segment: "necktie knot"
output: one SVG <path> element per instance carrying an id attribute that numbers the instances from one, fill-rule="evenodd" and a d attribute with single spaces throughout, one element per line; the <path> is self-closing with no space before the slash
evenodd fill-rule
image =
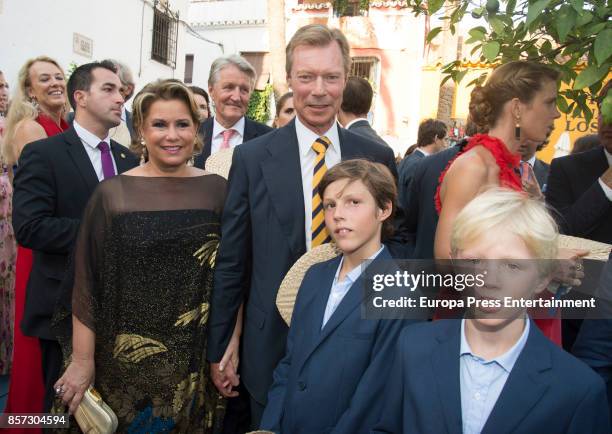
<path id="1" fill-rule="evenodd" d="M 108 143 L 107 143 L 104 141 L 103 141 L 98 144 L 98 150 L 99 148 L 102 153 L 108 153 L 110 149 Z"/>
<path id="2" fill-rule="evenodd" d="M 221 149 L 226 149 L 230 147 L 230 143 L 229 142 L 236 132 L 234 129 L 227 129 L 222 132 L 222 136 L 223 140 L 221 147 Z"/>
<path id="3" fill-rule="evenodd" d="M 320 136 L 312 145 L 312 149 L 319 155 L 323 153 L 324 154 L 330 145 L 331 143 L 327 137 L 325 136 Z"/>

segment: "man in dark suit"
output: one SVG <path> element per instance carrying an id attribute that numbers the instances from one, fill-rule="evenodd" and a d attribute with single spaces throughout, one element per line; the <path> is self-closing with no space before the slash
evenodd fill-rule
<path id="1" fill-rule="evenodd" d="M 284 127 L 250 141 L 248 145 L 235 148 L 229 179 L 227 197 L 222 218 L 222 239 L 217 256 L 209 325 L 207 357 L 211 364 L 211 374 L 218 389 L 226 396 L 231 396 L 232 384 L 236 386 L 235 368 L 230 360 L 222 373 L 219 364 L 224 354 L 232 361 L 238 346 L 229 345 L 241 304 L 245 303 L 240 358 L 241 378 L 250 396 L 252 427 L 257 428 L 265 405 L 274 369 L 284 353 L 288 327 L 281 318 L 275 304 L 278 288 L 287 271 L 309 248 L 327 240 L 327 233 L 321 229 L 321 209 L 315 204 L 320 173 L 343 159 L 364 158 L 383 163 L 396 175 L 394 156 L 392 150 L 338 127 L 336 120 L 344 85 L 350 66 L 349 46 L 345 37 L 339 30 L 320 25 L 308 25 L 298 30 L 289 43 L 286 68 L 289 86 L 293 89 L 296 118 Z"/>
<path id="2" fill-rule="evenodd" d="M 42 356 L 43 375 L 46 389 L 44 411 L 49 411 L 54 396 L 53 385 L 58 378 L 62 364 L 62 355 L 60 347 L 50 328 L 61 282 L 72 278 L 67 271 L 82 213 L 91 194 L 101 180 L 135 167 L 137 159 L 124 148 L 109 138 L 109 130 L 120 123 L 123 98 L 119 91 L 121 83 L 112 64 L 103 62 L 81 65 L 73 72 L 67 85 L 68 96 L 75 113 L 72 127 L 64 133 L 28 144 L 22 152 L 14 182 L 13 223 L 18 244 L 33 250 L 34 260 L 27 287 L 25 310 L 21 326 L 23 334 L 39 338 Z"/>
<path id="3" fill-rule="evenodd" d="M 338 113 L 338 120 L 345 128 L 352 132 L 363 136 L 383 145 L 389 146 L 376 132 L 371 126 L 367 118 L 369 112 L 371 107 L 373 96 L 373 90 L 369 82 L 361 77 L 351 76 L 348 79 L 344 89 L 342 100 L 342 104 Z"/>
<path id="4" fill-rule="evenodd" d="M 451 161 L 463 148 L 467 144 L 467 140 L 462 140 L 456 145 L 433 155 L 424 158 L 417 166 L 409 186 L 405 207 L 405 219 L 403 224 L 407 231 L 412 234 L 413 258 L 418 259 L 434 259 L 433 247 L 438 220 L 438 215 L 435 208 L 434 198 L 438 185 L 440 175 Z"/>
<path id="5" fill-rule="evenodd" d="M 435 154 L 447 147 L 447 126 L 441 121 L 433 119 L 427 119 L 419 125 L 416 148 L 412 147 L 412 152 L 405 156 L 398 166 L 399 182 L 398 181 L 400 205 L 407 211 L 409 199 L 409 189 L 415 169 L 424 157 Z"/>
<path id="6" fill-rule="evenodd" d="M 200 125 L 199 134 L 203 141 L 204 146 L 201 154 L 196 157 L 194 165 L 203 169 L 207 158 L 218 150 L 226 148 L 232 148 L 270 131 L 272 128 L 249 119 L 245 116 L 251 94 L 254 88 L 256 79 L 256 71 L 248 61 L 239 55 L 231 55 L 222 57 L 216 59 L 211 66 L 208 83 L 209 94 L 212 100 L 215 110 L 215 116 L 209 118 Z"/>
<path id="7" fill-rule="evenodd" d="M 584 320 L 572 349 L 572 353 L 594 369 L 603 379 L 607 386 L 607 392 L 610 415 L 612 419 L 612 252 L 603 270 L 598 289 L 598 304 L 592 318 L 588 318 Z"/>
<path id="8" fill-rule="evenodd" d="M 612 86 L 612 79 L 604 87 L 600 94 L 599 100 L 598 133 L 602 146 L 582 153 L 556 158 L 551 163 L 548 185 L 545 193 L 547 202 L 558 212 L 556 216 L 562 232 L 568 235 L 576 236 L 606 243 L 612 243 L 612 123 L 605 123 L 601 111 L 601 103 Z"/>

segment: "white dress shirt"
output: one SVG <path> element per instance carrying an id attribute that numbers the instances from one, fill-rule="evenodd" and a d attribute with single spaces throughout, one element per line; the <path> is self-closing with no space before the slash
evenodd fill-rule
<path id="1" fill-rule="evenodd" d="M 311 243 L 312 231 L 311 227 L 312 221 L 312 187 L 313 173 L 317 153 L 312 149 L 312 145 L 320 136 L 303 125 L 300 121 L 298 115 L 295 118 L 295 126 L 299 148 L 304 200 L 305 220 L 305 234 L 306 246 L 307 252 L 311 247 Z M 340 143 L 337 124 L 335 121 L 331 127 L 324 135 L 330 140 L 331 145 L 327 150 L 325 154 L 325 163 L 328 170 L 341 161 Z"/>
<path id="2" fill-rule="evenodd" d="M 601 186 L 605 194 L 609 201 L 612 201 L 612 188 L 611 188 L 605 184 L 601 178 L 598 179 L 599 183 Z M 604 152 L 606 156 L 608 162 L 608 166 L 612 168 L 612 154 L 610 154 L 604 147 Z"/>
<path id="3" fill-rule="evenodd" d="M 211 148 L 211 155 L 220 150 L 223 143 L 223 132 L 227 129 L 232 129 L 236 131 L 232 136 L 229 141 L 230 149 L 243 143 L 245 123 L 245 117 L 243 116 L 242 118 L 229 128 L 225 128 L 218 122 L 216 117 L 213 118 L 213 128 Z"/>
<path id="4" fill-rule="evenodd" d="M 369 263 L 368 261 L 374 260 L 379 255 L 385 246 L 383 244 L 380 249 L 366 260 L 362 265 L 356 267 L 345 275 L 343 280 L 339 282 L 339 274 L 342 267 L 344 258 L 341 259 L 333 281 L 323 318 L 321 329 L 323 329 L 326 324 L 337 308 L 352 286 L 360 276 Z"/>
<path id="5" fill-rule="evenodd" d="M 111 142 L 110 136 L 107 132 L 107 137 L 103 140 L 98 137 L 81 126 L 74 119 L 73 124 L 74 128 L 77 134 L 84 146 L 84 148 L 88 155 L 99 181 L 103 181 L 104 176 L 102 168 L 101 153 L 100 149 L 98 147 L 99 143 L 103 141 L 107 143 L 110 150 Z M 115 174 L 118 174 L 116 163 L 111 150 L 111 156 L 113 163 Z"/>

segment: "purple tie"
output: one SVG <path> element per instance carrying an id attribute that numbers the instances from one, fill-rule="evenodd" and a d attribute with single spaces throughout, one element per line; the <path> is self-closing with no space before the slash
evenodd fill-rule
<path id="1" fill-rule="evenodd" d="M 104 179 L 108 179 L 116 175 L 114 167 L 113 160 L 111 155 L 109 145 L 103 141 L 99 143 L 98 147 L 101 152 L 102 172 L 103 170 Z"/>

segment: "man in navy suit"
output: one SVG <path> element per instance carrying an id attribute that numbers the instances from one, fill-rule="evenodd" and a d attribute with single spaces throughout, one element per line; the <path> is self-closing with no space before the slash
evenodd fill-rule
<path id="1" fill-rule="evenodd" d="M 532 300 L 534 295 L 546 289 L 555 265 L 544 258 L 556 257 L 556 230 L 553 220 L 540 202 L 513 191 L 490 190 L 479 195 L 458 214 L 452 230 L 451 255 L 455 262 L 465 260 L 482 276 L 482 285 L 472 288 L 470 293 L 481 306 L 470 309 L 463 320 L 442 320 L 406 327 L 400 336 L 396 356 L 385 390 L 385 412 L 372 433 L 413 433 L 426 434 L 451 433 L 515 434 L 519 433 L 576 434 L 607 434 L 610 429 L 607 400 L 603 381 L 588 366 L 564 351 L 543 335 L 527 315 L 525 306 L 514 306 L 506 301 Z"/>
<path id="2" fill-rule="evenodd" d="M 391 149 L 339 128 L 336 121 L 344 84 L 350 67 L 349 45 L 345 37 L 339 30 L 320 25 L 309 25 L 298 30 L 288 45 L 286 70 L 289 84 L 293 91 L 297 117 L 284 127 L 250 141 L 248 145 L 235 148 L 228 184 L 227 197 L 222 218 L 222 238 L 217 257 L 209 323 L 207 357 L 210 362 L 213 381 L 226 397 L 232 394 L 228 379 L 237 384 L 233 363 L 229 363 L 221 373 L 219 363 L 223 357 L 237 353 L 237 336 L 232 337 L 241 304 L 245 305 L 240 358 L 241 380 L 250 395 L 252 426 L 258 427 L 272 379 L 272 372 L 284 354 L 288 328 L 282 319 L 275 305 L 278 288 L 287 271 L 311 246 L 319 222 L 313 222 L 313 187 L 316 171 L 323 160 L 328 169 L 344 159 L 363 158 L 383 163 L 396 175 L 394 156 Z"/>
<path id="3" fill-rule="evenodd" d="M 439 152 L 447 147 L 447 126 L 441 121 L 433 119 L 427 119 L 419 125 L 416 148 L 411 153 L 404 157 L 398 166 L 398 170 L 399 180 L 398 184 L 399 188 L 399 200 L 402 207 L 408 212 L 410 190 L 410 186 L 416 168 L 425 157 Z"/>
<path id="4" fill-rule="evenodd" d="M 546 202 L 558 212 L 557 220 L 563 233 L 606 243 L 612 243 L 612 124 L 604 122 L 600 106 L 598 120 L 598 133 L 602 146 L 596 148 L 589 151 L 557 158 L 552 160 L 546 193 Z M 610 79 L 600 94 L 600 105 L 612 85 Z"/>
<path id="5" fill-rule="evenodd" d="M 433 245 L 438 221 L 438 215 L 435 208 L 434 198 L 438 184 L 440 175 L 450 162 L 463 148 L 467 144 L 467 140 L 462 140 L 457 145 L 422 159 L 415 169 L 412 179 L 408 186 L 408 190 L 405 206 L 405 216 L 403 225 L 412 236 L 410 243 L 413 250 L 413 259 L 434 259 Z"/>
<path id="6" fill-rule="evenodd" d="M 250 97 L 255 86 L 256 72 L 252 65 L 245 59 L 238 55 L 223 56 L 216 59 L 211 66 L 208 83 L 208 88 L 215 110 L 215 116 L 209 118 L 200 125 L 199 134 L 204 144 L 202 153 L 196 157 L 194 165 L 203 169 L 207 158 L 218 150 L 225 148 L 232 148 L 270 131 L 270 127 L 246 118 L 246 114 Z"/>
<path id="7" fill-rule="evenodd" d="M 608 401 L 610 408 L 610 414 L 612 418 L 612 253 L 611 253 L 602 273 L 599 286 L 597 311 L 593 319 L 587 318 L 583 322 L 571 352 L 590 366 L 603 378 L 607 386 Z"/>

